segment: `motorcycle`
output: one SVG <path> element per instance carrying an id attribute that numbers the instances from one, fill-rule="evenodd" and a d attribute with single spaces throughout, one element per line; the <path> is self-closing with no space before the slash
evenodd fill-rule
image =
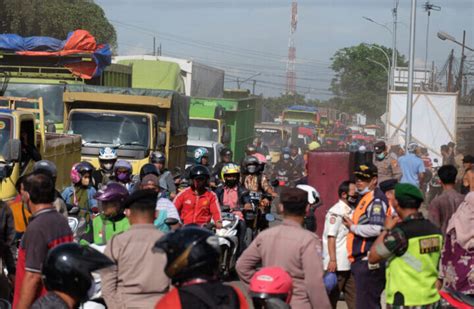
<path id="1" fill-rule="evenodd" d="M 221 254 L 219 263 L 220 269 L 220 273 L 223 278 L 228 278 L 235 269 L 236 264 L 238 256 L 239 249 L 238 228 L 240 218 L 229 210 L 231 209 L 227 207 L 222 209 L 222 228 L 216 230 L 216 236 L 218 236 L 219 244 L 221 250 Z"/>
<path id="2" fill-rule="evenodd" d="M 442 299 L 442 308 L 453 308 L 451 307 L 462 309 L 474 308 L 474 297 L 464 294 L 461 293 L 448 288 L 444 288 L 438 292 L 441 295 Z"/>
<path id="3" fill-rule="evenodd" d="M 271 201 L 272 197 L 270 195 L 264 194 L 260 192 L 249 192 L 250 202 L 252 209 L 245 209 L 242 211 L 243 215 L 246 225 L 246 230 L 244 238 L 246 246 L 250 245 L 251 242 L 256 236 L 259 232 L 267 228 L 268 228 L 270 222 L 275 221 L 275 217 L 270 212 L 270 206 L 262 206 L 260 202 L 264 199 L 267 199 Z"/>

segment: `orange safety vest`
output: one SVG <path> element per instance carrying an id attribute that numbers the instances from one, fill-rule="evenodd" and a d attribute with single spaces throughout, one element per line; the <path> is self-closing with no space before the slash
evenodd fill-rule
<path id="1" fill-rule="evenodd" d="M 352 220 L 354 224 L 358 224 L 361 216 L 366 213 L 368 206 L 373 202 L 374 198 L 374 191 L 371 191 L 363 196 L 354 210 Z M 351 262 L 354 262 L 353 251 L 353 246 L 355 237 L 354 233 L 350 231 L 347 236 L 347 245 L 348 257 Z M 364 251 L 366 243 L 364 239 L 362 243 L 361 251 Z"/>
<path id="2" fill-rule="evenodd" d="M 15 231 L 18 233 L 24 233 L 26 230 L 27 224 L 31 215 L 31 213 L 24 207 L 23 202 L 20 195 L 17 195 L 17 196 L 14 200 L 9 203 L 9 205 L 12 211 L 14 222 Z"/>

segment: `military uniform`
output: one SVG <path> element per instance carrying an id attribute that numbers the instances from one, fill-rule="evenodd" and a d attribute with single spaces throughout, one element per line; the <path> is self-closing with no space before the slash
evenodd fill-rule
<path id="1" fill-rule="evenodd" d="M 396 155 L 392 153 L 385 155 L 384 160 L 379 160 L 374 156 L 373 164 L 377 167 L 378 171 L 378 183 L 391 179 L 401 180 L 400 179 L 402 175 L 397 159 Z"/>

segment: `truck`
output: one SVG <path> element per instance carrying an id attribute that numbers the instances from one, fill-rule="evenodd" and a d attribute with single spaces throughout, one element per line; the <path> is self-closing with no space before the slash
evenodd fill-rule
<path id="1" fill-rule="evenodd" d="M 282 122 L 285 124 L 308 126 L 308 125 L 313 126 L 319 125 L 320 121 L 320 116 L 319 111 L 317 107 L 313 107 L 297 105 L 295 105 L 285 109 L 282 114 Z"/>
<path id="2" fill-rule="evenodd" d="M 208 152 L 209 166 L 215 166 L 219 161 L 219 155 L 220 151 L 224 148 L 223 144 L 217 142 L 200 140 L 187 140 L 186 161 L 186 168 L 191 165 L 195 164 L 194 153 L 197 148 L 206 148 Z"/>
<path id="3" fill-rule="evenodd" d="M 250 98 L 233 99 L 211 98 L 191 98 L 190 117 L 190 125 L 188 131 L 188 138 L 195 141 L 195 146 L 199 141 L 223 144 L 231 149 L 234 155 L 234 161 L 239 162 L 244 157 L 246 145 L 252 143 L 254 138 L 255 110 L 255 98 L 249 97 Z M 218 159 L 218 153 L 214 156 Z"/>
<path id="4" fill-rule="evenodd" d="M 268 147 L 269 153 L 271 157 L 271 162 L 275 163 L 279 161 L 281 152 L 283 147 L 287 147 L 292 143 L 297 141 L 298 137 L 298 127 L 294 126 L 272 123 L 264 122 L 262 123 L 255 124 L 255 135 L 260 138 L 264 146 Z"/>
<path id="5" fill-rule="evenodd" d="M 104 147 L 111 147 L 117 150 L 119 159 L 126 159 L 132 164 L 133 170 L 136 174 L 143 165 L 149 162 L 149 153 L 158 149 L 166 154 L 168 168 L 180 167 L 184 169 L 186 158 L 186 152 L 187 132 L 189 124 L 189 98 L 172 91 L 164 91 L 160 90 L 78 85 L 68 85 L 63 95 L 64 107 L 64 125 L 67 133 L 82 135 L 82 159 L 91 162 L 94 166 L 99 167 L 98 158 L 99 150 Z"/>
<path id="6" fill-rule="evenodd" d="M 21 175 L 25 175 L 31 171 L 34 163 L 32 160 L 26 161 L 21 155 L 21 145 L 26 142 L 30 145 L 34 145 L 41 155 L 42 159 L 49 160 L 56 164 L 58 172 L 56 183 L 56 189 L 61 190 L 70 184 L 69 172 L 74 164 L 81 160 L 81 137 L 78 135 L 51 133 L 53 132 L 46 132 L 43 98 L 29 99 L 31 98 L 9 97 L 0 97 L 0 200 L 7 201 L 15 197 L 17 193 L 15 188 L 15 184 Z"/>
<path id="7" fill-rule="evenodd" d="M 62 65 L 57 64 L 62 60 L 74 61 L 78 59 L 85 62 L 92 61 L 90 55 L 72 56 L 61 57 L 43 56 L 28 56 L 0 51 L 0 95 L 33 98 L 42 97 L 44 102 L 45 116 L 45 122 L 48 124 L 55 124 L 57 133 L 63 131 L 63 93 L 66 85 L 94 85 L 124 87 L 132 87 L 132 70 L 131 66 L 116 64 L 112 64 L 106 67 L 100 76 L 95 77 L 91 79 L 85 79 L 73 74 L 69 69 Z"/>
<path id="8" fill-rule="evenodd" d="M 224 93 L 224 79 L 225 71 L 191 60 L 162 56 L 136 55 L 134 56 L 118 56 L 114 57 L 113 62 L 118 64 L 131 65 L 134 78 L 132 87 L 169 90 L 173 90 L 185 95 L 193 97 L 199 97 L 222 98 Z M 180 71 L 176 71 L 176 69 L 168 65 L 163 65 L 163 62 L 179 64 Z M 173 81 L 171 84 L 165 85 L 164 81 Z M 178 84 L 179 88 L 171 88 L 177 86 Z"/>

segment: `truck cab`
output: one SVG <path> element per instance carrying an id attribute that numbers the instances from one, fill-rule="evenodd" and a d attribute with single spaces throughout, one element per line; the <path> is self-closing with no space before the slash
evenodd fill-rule
<path id="1" fill-rule="evenodd" d="M 215 142 L 217 143 L 226 144 L 230 142 L 230 129 L 225 124 L 224 120 L 220 119 L 212 119 L 206 118 L 190 117 L 190 125 L 188 129 L 188 138 L 192 140 L 198 140 Z"/>
<path id="2" fill-rule="evenodd" d="M 195 164 L 194 157 L 194 152 L 197 148 L 202 147 L 207 149 L 209 154 L 209 166 L 213 167 L 219 162 L 220 156 L 220 152 L 224 147 L 224 145 L 220 143 L 209 141 L 192 140 L 188 140 L 187 144 L 186 157 L 186 167 Z"/>

